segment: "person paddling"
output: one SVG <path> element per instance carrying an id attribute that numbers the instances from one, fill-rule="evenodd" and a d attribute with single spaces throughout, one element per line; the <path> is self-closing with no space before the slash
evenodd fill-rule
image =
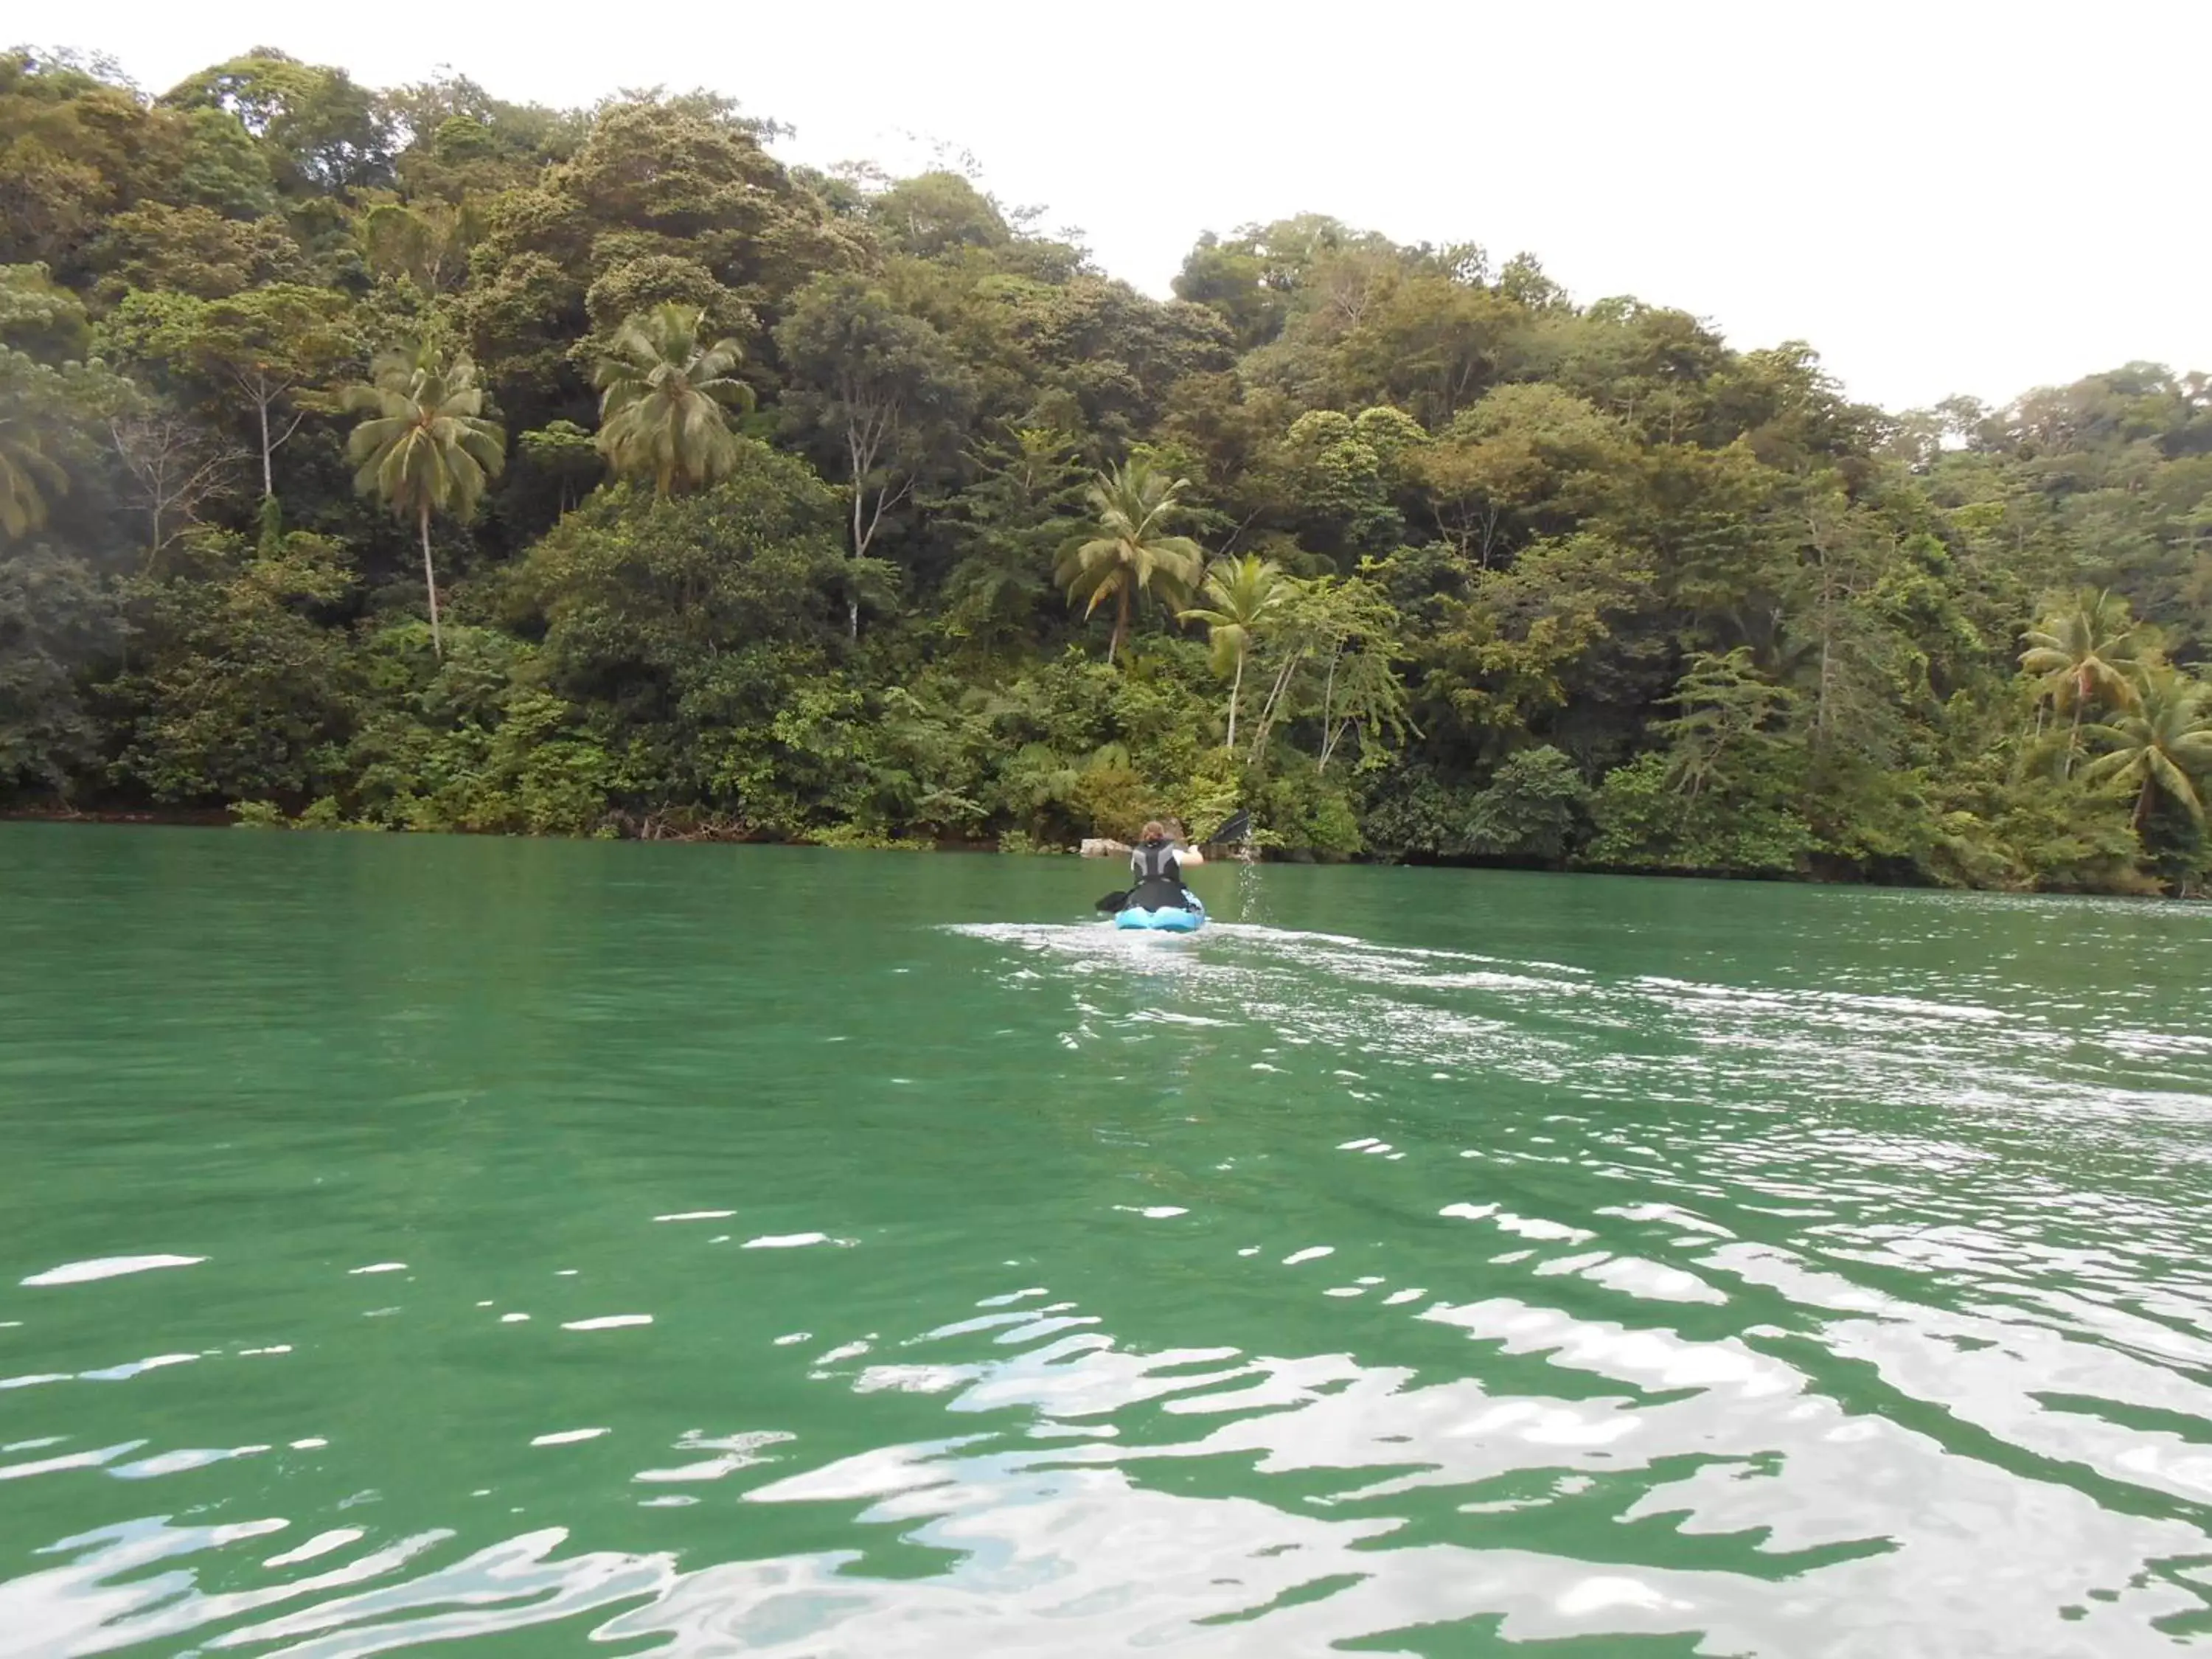
<path id="1" fill-rule="evenodd" d="M 1163 823 L 1155 820 L 1144 823 L 1137 845 L 1131 850 L 1130 861 L 1134 883 L 1125 901 L 1127 907 L 1138 909 L 1188 908 L 1188 897 L 1182 880 L 1182 860 Z"/>

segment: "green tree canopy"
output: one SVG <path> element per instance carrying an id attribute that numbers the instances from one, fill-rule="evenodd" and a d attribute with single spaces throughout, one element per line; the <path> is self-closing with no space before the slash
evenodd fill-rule
<path id="1" fill-rule="evenodd" d="M 751 388 L 732 373 L 742 360 L 740 343 L 727 336 L 708 343 L 703 334 L 706 312 L 671 301 L 631 319 L 621 327 L 593 379 L 602 392 L 599 446 L 617 474 L 652 478 L 657 494 L 709 484 L 728 471 L 736 451 L 724 409 L 750 411 L 755 400 Z"/>
<path id="2" fill-rule="evenodd" d="M 21 538 L 46 526 L 48 499 L 66 492 L 70 485 L 66 471 L 46 452 L 40 424 L 30 417 L 0 406 L 0 532 L 11 538 Z"/>
<path id="3" fill-rule="evenodd" d="M 320 190 L 345 191 L 384 183 L 392 176 L 394 135 L 390 114 L 380 96 L 354 83 L 343 70 L 305 64 L 275 49 L 263 47 L 191 76 L 165 94 L 163 103 L 182 110 L 214 110 L 230 116 L 266 147 L 287 190 L 298 195 Z"/>
<path id="4" fill-rule="evenodd" d="M 1258 555 L 1249 555 L 1217 561 L 1208 572 L 1200 593 L 1204 604 L 1180 612 L 1182 621 L 1202 623 L 1207 627 L 1216 672 L 1228 675 L 1231 681 L 1224 746 L 1234 750 L 1239 704 L 1245 668 L 1254 647 L 1274 616 L 1293 596 L 1279 566 Z"/>
<path id="5" fill-rule="evenodd" d="M 432 346 L 420 346 L 385 354 L 377 360 L 373 382 L 347 389 L 345 407 L 366 416 L 347 441 L 347 457 L 356 465 L 356 489 L 380 500 L 398 515 L 415 517 L 418 526 L 434 653 L 442 656 L 439 599 L 430 536 L 432 513 L 444 510 L 465 520 L 504 465 L 505 438 L 502 428 L 483 417 L 483 394 L 477 383 L 474 365 L 465 356 L 447 361 Z"/>
<path id="6" fill-rule="evenodd" d="M 276 495 L 275 458 L 310 414 L 309 398 L 362 354 L 344 296 L 311 286 L 278 285 L 210 302 L 180 293 L 133 293 L 100 327 L 99 343 L 119 362 L 154 376 L 211 408 L 227 409 L 243 417 L 259 459 L 263 497 Z"/>
<path id="7" fill-rule="evenodd" d="M 900 309 L 881 287 L 857 276 L 822 276 L 795 296 L 774 338 L 793 383 L 785 404 L 795 428 L 842 474 L 848 489 L 850 544 L 855 559 L 866 558 L 893 514 L 915 492 L 928 472 L 954 459 L 975 395 L 975 382 L 933 324 Z M 848 630 L 857 636 L 859 605 L 849 606 Z"/>
<path id="8" fill-rule="evenodd" d="M 2139 699 L 2133 675 L 2139 666 L 2137 629 L 2124 599 L 2106 591 L 2082 590 L 2047 614 L 2039 626 L 2025 632 L 2027 647 L 2020 657 L 2021 669 L 2035 679 L 2039 691 L 2062 713 L 2071 711 L 2072 720 L 2063 769 L 2071 771 L 2085 709 L 2098 704 L 2117 708 L 2130 708 Z"/>
<path id="9" fill-rule="evenodd" d="M 2212 767 L 2212 689 L 2168 666 L 2153 664 L 2144 670 L 2129 710 L 2109 723 L 2089 726 L 2086 734 L 2111 746 L 2082 769 L 2083 781 L 2094 784 L 2110 779 L 2124 780 L 2136 786 L 2133 822 L 2140 830 L 2155 799 L 2163 794 L 2201 824 L 2206 816 L 2198 781 Z"/>
<path id="10" fill-rule="evenodd" d="M 1140 456 L 1100 474 L 1088 492 L 1099 532 L 1073 544 L 1062 558 L 1056 575 L 1072 602 L 1082 601 L 1086 617 L 1110 600 L 1115 615 L 1106 659 L 1112 663 L 1128 632 L 1137 601 L 1150 594 L 1174 605 L 1183 602 L 1200 581 L 1205 554 L 1193 539 L 1170 532 L 1187 483 L 1162 473 Z"/>
<path id="11" fill-rule="evenodd" d="M 0 54 L 0 787 L 125 810 L 244 799 L 313 822 L 500 830 L 1071 841 L 1148 817 L 1250 808 L 1271 843 L 1315 852 L 2065 890 L 2197 891 L 2212 884 L 2192 676 L 2212 654 L 2212 383 L 2203 366 L 2128 362 L 2014 398 L 1884 412 L 1852 401 L 1808 342 L 1741 349 L 1680 296 L 1573 298 L 1528 254 L 1394 239 L 1322 214 L 1294 214 L 1200 238 L 1165 301 L 1140 291 L 958 169 L 790 168 L 770 153 L 780 130 L 712 93 L 625 93 L 573 110 L 510 101 L 455 71 L 386 89 L 264 49 L 216 64 L 153 100 L 99 58 L 19 48 Z M 401 339 L 434 349 L 371 363 L 369 345 Z M 1165 625 L 1129 649 L 1148 599 Z M 1110 607 L 1107 651 L 1083 643 Z"/>

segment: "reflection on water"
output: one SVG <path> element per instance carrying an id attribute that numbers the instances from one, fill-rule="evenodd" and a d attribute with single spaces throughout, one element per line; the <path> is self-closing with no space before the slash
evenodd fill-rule
<path id="1" fill-rule="evenodd" d="M 1008 920 L 854 935 L 831 994 L 784 982 L 777 1048 L 745 1021 L 696 1039 L 763 1093 L 764 1115 L 605 1121 L 612 1106 L 544 1097 L 439 1154 L 476 1172 L 402 1225 L 288 1208 L 316 1239 L 254 1277 L 251 1239 L 106 1214 L 7 1247 L 0 1389 L 0 1650 L 42 1656 L 125 1651 L 352 1656 L 500 1636 L 499 1651 L 773 1655 L 1466 1652 L 1573 1638 L 1605 1654 L 2111 1655 L 2158 1651 L 2212 1631 L 2212 1284 L 2204 1212 L 2212 1049 L 2169 986 L 2097 999 L 2006 960 L 2015 924 L 2065 914 L 1884 897 L 1891 928 L 1924 925 L 1943 950 L 1892 966 L 1867 938 L 1808 968 L 1805 896 L 1749 891 L 1734 908 L 1779 907 L 1752 956 L 1656 972 L 1658 921 L 1627 916 L 1645 949 L 1455 949 L 1400 915 L 1397 941 L 1229 921 L 1182 941 Z M 190 1189 L 220 1198 L 231 1154 L 179 1150 Z M 604 981 L 592 993 L 616 1018 L 670 987 Z M 168 1351 L 177 1300 L 225 1342 Z M 415 1091 L 501 1086 L 448 1057 Z M 591 1226 L 543 1235 L 544 1206 L 589 1202 Z M 567 1158 L 523 1203 L 499 1171 Z M 880 1004 L 849 994 L 867 970 L 909 981 Z M 544 1010 L 521 999 L 495 1019 L 514 1041 Z M 1498 886 L 1492 902 L 1545 902 L 1553 888 Z M 192 1425 L 228 1424 L 237 1443 L 188 1443 Z M 641 1136 L 688 1142 L 632 1169 Z"/>

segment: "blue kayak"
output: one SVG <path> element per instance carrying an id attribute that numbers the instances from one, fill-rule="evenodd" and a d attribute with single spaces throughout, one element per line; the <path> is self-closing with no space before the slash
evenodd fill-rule
<path id="1" fill-rule="evenodd" d="M 1125 908 L 1114 914 L 1114 927 L 1121 930 L 1173 933 L 1194 933 L 1204 925 L 1206 916 L 1201 901 L 1186 890 L 1189 907 L 1167 906 L 1158 908 Z"/>

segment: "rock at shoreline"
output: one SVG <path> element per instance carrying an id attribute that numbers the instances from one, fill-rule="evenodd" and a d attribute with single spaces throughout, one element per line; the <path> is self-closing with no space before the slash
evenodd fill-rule
<path id="1" fill-rule="evenodd" d="M 1126 857 L 1130 850 L 1127 845 L 1109 838 L 1086 838 L 1081 842 L 1080 855 L 1086 858 L 1103 858 Z"/>

